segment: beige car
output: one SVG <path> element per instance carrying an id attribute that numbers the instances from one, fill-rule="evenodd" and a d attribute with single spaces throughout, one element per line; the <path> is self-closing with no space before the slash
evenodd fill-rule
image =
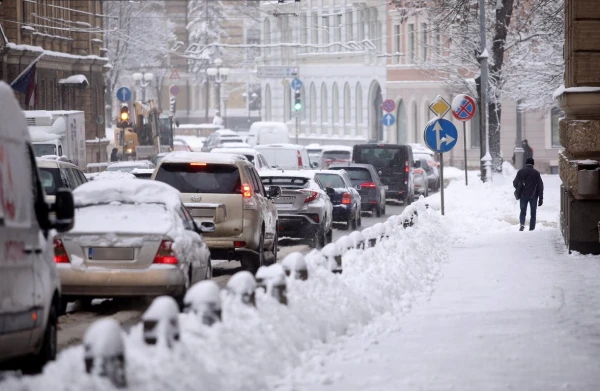
<path id="1" fill-rule="evenodd" d="M 40 179 L 46 194 L 46 199 L 50 204 L 54 203 L 56 194 L 59 188 L 64 188 L 73 190 L 82 184 L 88 182 L 88 181 L 84 174 L 79 168 L 79 167 L 71 163 L 58 160 L 53 160 L 41 158 L 35 158 L 40 172 Z"/>
<path id="2" fill-rule="evenodd" d="M 207 221 L 216 224 L 216 231 L 203 236 L 210 250 L 212 259 L 240 260 L 244 269 L 254 272 L 263 264 L 273 262 L 277 259 L 278 215 L 273 199 L 279 196 L 281 189 L 273 185 L 267 193 L 253 164 L 240 155 L 190 152 L 173 152 L 163 159 L 153 174 L 152 179 L 166 183 L 181 191 L 182 200 L 197 224 Z"/>

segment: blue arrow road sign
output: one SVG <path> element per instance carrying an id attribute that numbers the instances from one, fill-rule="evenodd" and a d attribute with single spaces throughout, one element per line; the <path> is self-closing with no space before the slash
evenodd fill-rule
<path id="1" fill-rule="evenodd" d="M 432 150 L 439 153 L 444 153 L 449 151 L 456 145 L 458 137 L 458 132 L 453 123 L 445 119 L 436 119 L 430 122 L 429 122 L 425 130 L 425 141 L 428 147 Z"/>
<path id="2" fill-rule="evenodd" d="M 383 125 L 386 126 L 390 126 L 394 125 L 395 121 L 395 116 L 392 114 L 388 113 L 384 115 L 383 114 L 382 121 Z"/>
<path id="3" fill-rule="evenodd" d="M 301 80 L 297 78 L 294 78 L 291 83 L 291 87 L 295 90 L 299 90 L 301 89 L 303 84 Z"/>
<path id="4" fill-rule="evenodd" d="M 122 102 L 126 102 L 131 100 L 132 94 L 131 89 L 130 89 L 126 87 L 121 87 L 117 90 L 116 94 L 116 97 Z"/>

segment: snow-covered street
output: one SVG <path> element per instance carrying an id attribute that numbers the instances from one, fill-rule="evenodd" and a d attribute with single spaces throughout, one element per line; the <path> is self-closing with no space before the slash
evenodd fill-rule
<path id="1" fill-rule="evenodd" d="M 314 390 L 595 390 L 600 389 L 600 374 L 597 369 L 600 356 L 600 308 L 599 287 L 600 261 L 598 257 L 567 254 L 555 222 L 558 212 L 558 177 L 546 176 L 546 203 L 539 211 L 539 230 L 532 232 L 518 232 L 516 204 L 510 193 L 508 177 L 495 177 L 494 190 L 474 181 L 468 192 L 456 181 L 447 192 L 447 224 L 454 225 L 455 244 L 448 249 L 449 261 L 442 266 L 441 276 L 430 295 L 422 295 L 408 314 L 388 313 L 358 333 L 341 338 L 333 344 L 304 355 L 302 364 L 290 371 L 284 379 L 274 382 L 275 389 Z M 477 219 L 473 212 L 481 213 Z"/>

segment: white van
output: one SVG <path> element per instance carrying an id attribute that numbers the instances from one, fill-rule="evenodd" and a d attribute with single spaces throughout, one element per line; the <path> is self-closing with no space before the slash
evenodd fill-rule
<path id="1" fill-rule="evenodd" d="M 290 144 L 271 144 L 255 146 L 255 149 L 263 155 L 271 168 L 286 170 L 298 170 L 305 169 L 310 170 L 312 167 L 305 147 L 300 145 Z"/>
<path id="2" fill-rule="evenodd" d="M 276 144 L 285 144 L 290 143 L 289 129 L 286 124 L 278 122 L 266 122 L 258 121 L 260 122 L 255 122 L 251 125 L 246 143 L 253 147 L 257 145 Z"/>
<path id="3" fill-rule="evenodd" d="M 55 202 L 51 208 L 46 202 L 25 118 L 11 88 L 5 82 L 0 82 L 0 249 L 0 336 L 0 367 L 20 368 L 27 372 L 39 372 L 47 361 L 55 359 L 56 353 L 57 320 L 61 306 L 60 295 L 60 282 L 54 260 L 50 230 L 55 229 L 60 232 L 67 231 L 73 227 L 74 208 L 73 199 L 69 190 L 57 189 Z"/>

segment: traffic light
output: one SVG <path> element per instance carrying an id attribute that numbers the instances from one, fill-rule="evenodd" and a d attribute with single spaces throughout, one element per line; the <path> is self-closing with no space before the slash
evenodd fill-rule
<path id="1" fill-rule="evenodd" d="M 121 107 L 120 112 L 120 117 L 121 123 L 125 124 L 129 122 L 129 108 L 127 104 L 123 104 Z"/>
<path id="2" fill-rule="evenodd" d="M 170 117 L 174 117 L 175 116 L 176 108 L 176 98 L 175 96 L 171 96 L 170 99 Z"/>
<path id="3" fill-rule="evenodd" d="M 301 111 L 303 106 L 302 105 L 301 92 L 300 90 L 296 90 L 294 93 L 294 111 L 298 112 Z"/>

